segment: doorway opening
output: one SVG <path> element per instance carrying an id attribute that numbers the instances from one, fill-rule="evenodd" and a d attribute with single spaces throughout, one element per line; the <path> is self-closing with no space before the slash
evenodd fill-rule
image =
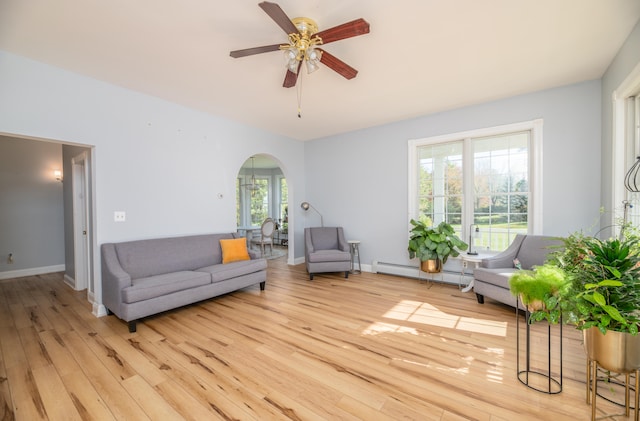
<path id="1" fill-rule="evenodd" d="M 275 254 L 264 253 L 266 258 L 274 258 L 289 255 L 289 191 L 286 177 L 280 165 L 273 157 L 263 154 L 258 154 L 248 158 L 241 167 L 236 178 L 236 220 L 238 232 L 246 236 L 249 246 L 253 245 L 252 240 L 260 238 L 260 227 L 267 218 L 273 219 L 276 226 L 273 237 Z M 253 249 L 258 252 L 258 247 Z"/>

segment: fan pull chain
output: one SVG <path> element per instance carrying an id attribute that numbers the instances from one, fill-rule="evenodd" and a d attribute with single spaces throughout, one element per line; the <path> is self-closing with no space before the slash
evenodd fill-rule
<path id="1" fill-rule="evenodd" d="M 297 113 L 298 118 L 301 118 L 302 114 L 301 108 L 302 88 L 302 79 L 303 79 L 302 75 L 304 72 L 299 71 L 298 78 L 297 82 L 298 82 L 296 86 L 297 94 L 298 114 Z"/>

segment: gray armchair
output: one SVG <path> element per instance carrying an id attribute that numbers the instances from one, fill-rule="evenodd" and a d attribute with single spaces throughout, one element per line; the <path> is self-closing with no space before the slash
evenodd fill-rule
<path id="1" fill-rule="evenodd" d="M 543 265 L 554 248 L 563 245 L 559 238 L 547 236 L 518 234 L 510 246 L 499 254 L 489 258 L 482 259 L 480 266 L 474 270 L 474 290 L 478 303 L 483 304 L 485 296 L 511 306 L 515 306 L 516 298 L 511 294 L 509 286 L 509 277 L 519 269 L 515 267 L 514 259 L 518 259 L 522 269 L 531 269 L 535 266 Z M 518 302 L 519 307 L 523 310 L 522 304 Z"/>
<path id="2" fill-rule="evenodd" d="M 305 238 L 305 254 L 306 268 L 312 281 L 314 273 L 327 272 L 339 272 L 343 271 L 347 279 L 351 265 L 351 257 L 349 245 L 345 239 L 342 227 L 314 227 L 312 228 L 305 228 L 304 232 Z"/>

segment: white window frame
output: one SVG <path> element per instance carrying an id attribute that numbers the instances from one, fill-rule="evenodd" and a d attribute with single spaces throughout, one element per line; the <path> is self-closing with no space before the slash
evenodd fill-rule
<path id="1" fill-rule="evenodd" d="M 416 193 L 418 189 L 418 147 L 455 141 L 464 141 L 468 143 L 474 138 L 504 135 L 516 132 L 531 131 L 529 156 L 530 172 L 530 190 L 528 234 L 543 234 L 543 226 L 542 161 L 543 153 L 542 149 L 543 127 L 543 119 L 537 119 L 529 121 L 466 131 L 419 139 L 412 139 L 408 141 L 408 210 L 407 227 L 411 228 L 409 221 L 418 218 L 418 198 Z M 465 198 L 463 205 L 462 238 L 468 237 L 469 221 L 473 214 L 473 201 L 466 199 L 472 197 L 473 177 L 473 172 L 468 170 L 471 161 L 470 148 L 465 147 L 463 161 L 463 194 Z"/>
<path id="2" fill-rule="evenodd" d="M 635 138 L 637 128 L 633 127 L 638 112 L 636 100 L 636 116 L 630 114 L 628 103 L 630 97 L 640 96 L 640 62 L 612 94 L 613 109 L 612 126 L 613 130 L 611 180 L 611 203 L 614 210 L 608 214 L 612 215 L 608 223 L 614 227 L 617 235 L 620 228 L 615 221 L 623 217 L 624 209 L 623 201 L 630 199 L 630 194 L 624 186 L 624 179 L 627 172 L 636 160 L 636 156 L 640 156 L 640 146 Z"/>

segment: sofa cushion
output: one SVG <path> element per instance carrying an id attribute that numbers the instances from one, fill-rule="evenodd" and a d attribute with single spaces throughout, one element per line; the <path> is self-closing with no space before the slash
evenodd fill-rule
<path id="1" fill-rule="evenodd" d="M 351 261 L 351 255 L 349 252 L 345 252 L 338 250 L 318 250 L 314 252 L 309 254 L 309 262 L 312 263 L 328 262 L 345 261 Z"/>
<path id="2" fill-rule="evenodd" d="M 141 278 L 180 271 L 189 271 L 200 267 L 222 263 L 222 254 L 219 240 L 235 238 L 233 234 L 228 234 L 212 234 L 154 239 L 125 242 L 115 244 L 118 259 L 124 271 L 130 275 L 132 279 Z"/>
<path id="3" fill-rule="evenodd" d="M 237 239 L 221 239 L 220 243 L 222 251 L 222 263 L 225 264 L 237 261 L 250 260 L 250 257 L 247 248 L 246 238 L 239 238 Z"/>
<path id="4" fill-rule="evenodd" d="M 256 260 L 241 261 L 224 264 L 213 265 L 197 269 L 198 272 L 210 274 L 213 283 L 224 281 L 233 278 L 256 272 L 262 271 L 267 269 L 267 264 L 266 259 L 254 259 Z"/>
<path id="5" fill-rule="evenodd" d="M 122 289 L 122 295 L 124 303 L 132 303 L 170 294 L 175 292 L 193 288 L 211 283 L 211 277 L 208 273 L 188 271 L 180 271 L 171 273 L 135 279 L 132 280 L 132 286 Z"/>
<path id="6" fill-rule="evenodd" d="M 474 279 L 476 280 L 509 289 L 509 285 L 508 281 L 512 274 L 519 270 L 516 268 L 496 268 L 492 269 L 484 268 L 477 268 L 473 270 Z"/>

